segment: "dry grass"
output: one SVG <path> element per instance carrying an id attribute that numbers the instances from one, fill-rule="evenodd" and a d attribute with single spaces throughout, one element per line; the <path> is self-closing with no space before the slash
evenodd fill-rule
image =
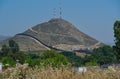
<path id="1" fill-rule="evenodd" d="M 75 72 L 67 68 L 58 68 L 60 69 L 56 68 L 49 67 L 45 68 L 41 67 L 41 68 L 36 67 L 34 68 L 30 68 L 26 65 L 23 65 L 19 66 L 15 68 L 10 68 L 6 70 L 7 71 L 3 73 L 1 77 L 1 79 L 120 79 L 120 69 L 115 69 L 115 71 L 109 70 L 93 69 L 88 68 L 88 71 L 84 73 L 81 73 Z"/>

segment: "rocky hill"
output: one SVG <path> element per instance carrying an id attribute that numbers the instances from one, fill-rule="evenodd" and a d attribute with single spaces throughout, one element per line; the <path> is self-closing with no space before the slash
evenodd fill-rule
<path id="1" fill-rule="evenodd" d="M 31 28 L 20 34 L 17 34 L 13 37 L 3 41 L 1 44 L 1 45 L 5 43 L 7 44 L 8 40 L 11 39 L 15 40 L 19 45 L 21 50 L 24 51 L 26 51 L 31 50 L 29 51 L 43 50 L 58 49 L 63 50 L 70 51 L 82 49 L 93 49 L 102 45 L 102 43 L 101 43 L 95 39 L 78 30 L 76 27 L 67 21 L 63 19 L 58 19 L 58 18 L 56 19 L 51 19 L 50 21 L 42 23 L 43 24 L 39 24 Z"/>

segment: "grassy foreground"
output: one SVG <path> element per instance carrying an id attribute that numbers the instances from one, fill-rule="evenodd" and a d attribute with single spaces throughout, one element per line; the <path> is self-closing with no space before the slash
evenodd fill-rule
<path id="1" fill-rule="evenodd" d="M 8 69 L 0 75 L 0 79 L 120 79 L 120 69 L 115 69 L 114 71 L 112 70 L 106 70 L 96 69 L 92 69 L 88 68 L 87 71 L 88 72 L 82 73 L 76 72 L 71 70 L 68 68 L 55 68 L 49 67 L 43 68 L 45 67 L 37 68 L 39 67 L 30 68 L 26 65 L 22 65 L 14 68 L 10 68 Z"/>

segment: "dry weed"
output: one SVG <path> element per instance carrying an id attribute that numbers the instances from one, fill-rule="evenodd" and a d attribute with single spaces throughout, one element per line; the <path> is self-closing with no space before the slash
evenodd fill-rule
<path id="1" fill-rule="evenodd" d="M 83 73 L 76 72 L 71 70 L 67 68 L 58 68 L 46 67 L 48 68 L 40 67 L 41 68 L 37 67 L 31 68 L 26 65 L 21 65 L 19 66 L 14 68 L 10 68 L 6 70 L 6 72 L 2 74 L 1 79 L 120 79 L 120 69 L 114 69 L 117 71 L 113 72 L 110 70 L 94 69 L 88 68 L 87 72 Z"/>

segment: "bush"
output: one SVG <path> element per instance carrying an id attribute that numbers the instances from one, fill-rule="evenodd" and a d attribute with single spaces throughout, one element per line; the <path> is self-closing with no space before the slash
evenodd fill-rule
<path id="1" fill-rule="evenodd" d="M 3 68 L 11 67 L 15 66 L 16 62 L 10 57 L 3 57 L 2 60 Z"/>
<path id="2" fill-rule="evenodd" d="M 25 63 L 29 63 L 27 64 L 31 67 L 37 66 L 35 65 L 39 66 L 40 64 L 40 59 L 32 59 L 31 57 L 28 57 L 25 59 Z"/>
<path id="3" fill-rule="evenodd" d="M 51 50 L 50 51 L 46 51 L 42 53 L 44 54 L 41 56 L 42 59 L 53 58 L 58 56 L 59 55 L 58 52 Z"/>
<path id="4" fill-rule="evenodd" d="M 99 64 L 95 61 L 91 61 L 84 64 L 87 66 L 99 66 Z"/>
<path id="5" fill-rule="evenodd" d="M 69 62 L 66 57 L 62 55 L 55 51 L 47 51 L 45 52 L 44 52 L 41 58 L 43 58 L 41 60 L 41 64 L 45 66 L 59 67 L 65 65 L 63 66 L 69 65 Z"/>
<path id="6" fill-rule="evenodd" d="M 62 52 L 61 54 L 65 56 L 69 61 L 72 65 L 73 66 L 80 67 L 78 66 L 83 66 L 84 64 L 83 65 L 84 58 L 81 57 L 76 55 L 75 53 L 71 52 Z"/>
<path id="7" fill-rule="evenodd" d="M 25 61 L 26 56 L 27 57 L 23 52 L 19 52 L 17 53 L 11 53 L 9 56 L 13 58 L 14 62 L 15 61 L 19 60 L 19 63 L 23 64 Z"/>
<path id="8" fill-rule="evenodd" d="M 52 50 L 53 51 L 48 51 L 42 52 L 44 53 L 40 56 L 36 56 L 38 55 L 31 54 L 26 58 L 25 63 L 28 63 L 30 65 L 28 66 L 34 67 L 35 65 L 40 66 L 40 65 L 43 66 L 48 67 L 46 66 L 59 67 L 64 65 L 65 66 L 69 64 L 69 63 L 66 57 L 62 55 L 57 52 Z"/>

